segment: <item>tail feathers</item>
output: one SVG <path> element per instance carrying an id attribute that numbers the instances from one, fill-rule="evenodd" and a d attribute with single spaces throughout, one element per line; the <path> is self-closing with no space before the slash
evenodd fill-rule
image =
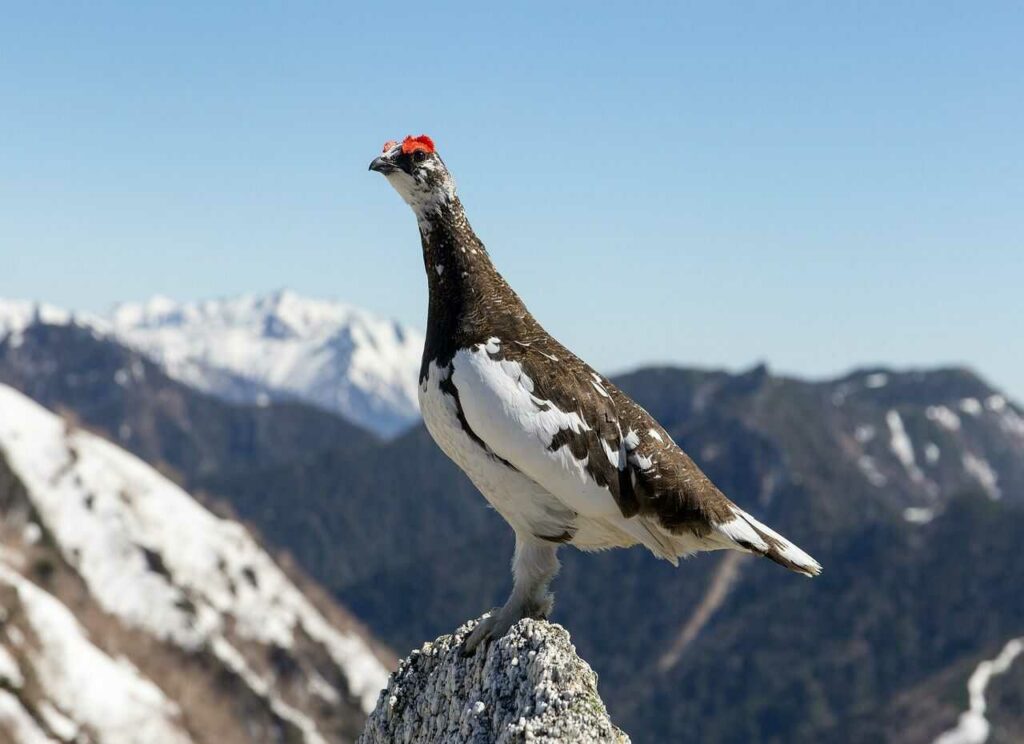
<path id="1" fill-rule="evenodd" d="M 822 570 L 821 565 L 812 557 L 785 538 L 740 509 L 733 507 L 734 519 L 713 526 L 716 531 L 742 549 L 764 556 L 789 569 L 810 577 L 818 576 Z"/>

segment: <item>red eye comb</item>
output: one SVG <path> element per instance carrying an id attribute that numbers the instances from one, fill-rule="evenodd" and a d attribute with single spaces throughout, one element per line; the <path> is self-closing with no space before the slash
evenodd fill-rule
<path id="1" fill-rule="evenodd" d="M 386 153 L 396 145 L 399 144 L 394 140 L 390 140 L 385 142 L 383 146 L 382 153 Z"/>
<path id="2" fill-rule="evenodd" d="M 435 153 L 435 146 L 431 138 L 426 135 L 421 135 L 417 137 L 407 136 L 402 143 L 402 152 L 407 155 L 417 151 L 423 151 L 427 153 Z"/>

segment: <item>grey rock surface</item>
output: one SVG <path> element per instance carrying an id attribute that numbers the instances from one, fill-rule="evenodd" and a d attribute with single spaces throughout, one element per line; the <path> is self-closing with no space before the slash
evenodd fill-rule
<path id="1" fill-rule="evenodd" d="M 526 742 L 548 743 L 599 742 L 629 743 L 629 738 L 611 723 L 607 710 L 597 691 L 597 676 L 576 653 L 567 631 L 559 625 L 529 619 L 518 622 L 505 637 L 467 657 L 462 656 L 462 642 L 479 621 L 470 621 L 450 635 L 442 636 L 409 655 L 392 675 L 360 737 L 359 744 L 446 744 L 456 742 L 478 744 Z"/>

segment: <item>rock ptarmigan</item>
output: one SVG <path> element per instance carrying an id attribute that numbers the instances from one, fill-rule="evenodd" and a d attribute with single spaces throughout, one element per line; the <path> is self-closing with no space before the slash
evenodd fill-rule
<path id="1" fill-rule="evenodd" d="M 429 289 L 428 323 L 419 381 L 419 397 L 424 423 L 437 444 L 468 476 L 515 532 L 514 588 L 504 607 L 492 611 L 467 640 L 467 653 L 489 638 L 500 637 L 522 617 L 546 617 L 553 606 L 549 586 L 558 568 L 557 550 L 565 543 L 586 551 L 641 545 L 670 563 L 700 551 L 731 549 L 765 556 L 789 569 L 813 577 L 822 569 L 810 555 L 736 506 L 701 471 L 651 415 L 546 332 L 499 273 L 468 222 L 453 179 L 428 136 L 388 142 L 369 168 L 382 174 L 412 208 L 418 222 Z"/>

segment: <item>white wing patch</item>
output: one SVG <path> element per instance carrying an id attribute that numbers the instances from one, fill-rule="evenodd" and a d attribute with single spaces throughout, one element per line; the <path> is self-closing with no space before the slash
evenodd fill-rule
<path id="1" fill-rule="evenodd" d="M 597 484 L 586 470 L 587 459 L 576 459 L 569 447 L 563 446 L 554 451 L 550 449 L 554 437 L 563 429 L 579 435 L 592 429 L 578 412 L 563 411 L 552 402 L 533 395 L 533 383 L 517 361 L 491 359 L 485 344 L 457 352 L 452 362 L 452 382 L 457 388 L 465 417 L 470 426 L 493 451 L 559 499 L 564 505 L 585 516 L 602 517 L 622 516 L 610 490 Z M 621 453 L 606 446 L 606 454 L 610 462 L 619 466 Z"/>
<path id="2" fill-rule="evenodd" d="M 458 401 L 441 389 L 441 385 L 450 375 L 449 368 L 432 363 L 428 366 L 428 374 L 420 388 L 420 406 L 427 429 L 439 446 L 469 477 L 489 502 L 517 531 L 539 535 L 559 535 L 571 523 L 574 515 L 540 485 L 495 459 L 467 434 L 458 419 Z"/>
<path id="3" fill-rule="evenodd" d="M 615 468 L 620 470 L 622 469 L 621 458 L 621 454 L 620 450 L 613 450 L 607 441 L 602 438 L 600 438 L 601 443 L 608 460 Z"/>

